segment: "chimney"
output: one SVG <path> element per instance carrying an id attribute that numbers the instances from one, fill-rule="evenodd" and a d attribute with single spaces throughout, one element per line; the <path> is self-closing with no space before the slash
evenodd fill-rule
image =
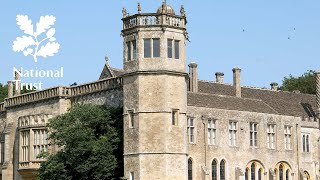
<path id="1" fill-rule="evenodd" d="M 278 83 L 274 82 L 273 82 L 269 85 L 271 86 L 271 90 L 276 91 L 278 90 Z"/>
<path id="2" fill-rule="evenodd" d="M 241 69 L 239 68 L 234 68 L 233 71 L 233 84 L 235 88 L 235 93 L 237 98 L 238 96 L 240 99 L 241 95 L 241 90 L 240 77 Z"/>
<path id="3" fill-rule="evenodd" d="M 198 90 L 198 84 L 197 69 L 197 64 L 195 62 L 191 62 L 188 66 L 189 66 L 189 91 L 193 92 L 197 92 Z"/>
<path id="4" fill-rule="evenodd" d="M 9 81 L 7 82 L 8 84 L 8 98 L 14 97 L 13 96 L 13 81 Z"/>
<path id="5" fill-rule="evenodd" d="M 19 73 L 21 73 L 16 71 L 15 72 L 15 96 L 22 94 L 21 93 L 21 77 Z"/>
<path id="6" fill-rule="evenodd" d="M 316 105 L 317 105 L 316 109 L 317 117 L 320 118 L 320 71 L 318 71 L 315 73 L 316 79 Z"/>
<path id="7" fill-rule="evenodd" d="M 216 82 L 222 84 L 224 83 L 224 73 L 222 72 L 216 72 L 215 74 L 216 78 Z"/>

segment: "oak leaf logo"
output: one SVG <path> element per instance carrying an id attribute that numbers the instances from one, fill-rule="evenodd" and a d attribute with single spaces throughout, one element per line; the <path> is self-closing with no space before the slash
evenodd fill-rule
<path id="1" fill-rule="evenodd" d="M 24 56 L 32 56 L 35 62 L 38 61 L 37 57 L 41 57 L 46 58 L 49 56 L 55 56 L 53 55 L 59 52 L 60 44 L 56 42 L 56 38 L 54 37 L 55 33 L 55 28 L 52 27 L 57 19 L 51 15 L 41 16 L 39 21 L 36 25 L 36 31 L 34 31 L 34 26 L 31 21 L 27 15 L 17 15 L 16 20 L 17 24 L 20 28 L 25 34 L 21 37 L 17 37 L 13 44 L 12 48 L 14 52 L 23 52 Z M 45 31 L 47 33 L 44 35 Z"/>

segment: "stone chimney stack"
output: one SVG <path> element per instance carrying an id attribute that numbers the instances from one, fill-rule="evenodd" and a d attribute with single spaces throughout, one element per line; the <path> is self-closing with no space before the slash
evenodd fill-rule
<path id="1" fill-rule="evenodd" d="M 17 72 L 15 72 L 15 94 L 16 96 L 21 94 L 21 77 L 19 73 Z"/>
<path id="2" fill-rule="evenodd" d="M 240 99 L 241 95 L 241 78 L 240 80 L 241 69 L 239 68 L 234 68 L 233 71 L 233 84 L 235 88 L 235 93 L 237 98 L 238 96 Z"/>
<path id="3" fill-rule="evenodd" d="M 273 82 L 269 85 L 271 86 L 271 90 L 276 91 L 278 90 L 278 83 L 274 82 Z"/>
<path id="4" fill-rule="evenodd" d="M 189 66 L 189 91 L 193 92 L 197 92 L 198 90 L 198 79 L 197 68 L 197 64 L 195 62 L 191 62 L 188 66 Z"/>
<path id="5" fill-rule="evenodd" d="M 315 73 L 316 79 L 316 102 L 317 106 L 316 109 L 317 117 L 320 118 L 320 71 L 318 71 Z"/>
<path id="6" fill-rule="evenodd" d="M 224 83 L 224 73 L 222 72 L 216 72 L 215 74 L 216 78 L 216 82 L 222 84 Z"/>
<path id="7" fill-rule="evenodd" d="M 8 98 L 14 97 L 13 96 L 13 89 L 14 89 L 13 85 L 13 81 L 9 81 L 7 82 L 8 84 Z"/>

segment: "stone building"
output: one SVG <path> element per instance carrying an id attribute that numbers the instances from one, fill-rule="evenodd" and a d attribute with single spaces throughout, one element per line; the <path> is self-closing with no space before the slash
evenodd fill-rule
<path id="1" fill-rule="evenodd" d="M 50 118 L 63 114 L 73 103 L 89 103 L 114 107 L 124 107 L 124 179 L 137 180 L 239 180 L 319 180 L 319 157 L 320 73 L 316 74 L 317 78 L 317 96 L 293 92 L 283 92 L 278 90 L 276 82 L 271 84 L 271 89 L 264 89 L 241 86 L 240 76 L 242 71 L 238 68 L 233 69 L 233 84 L 226 84 L 223 79 L 224 73 L 217 72 L 215 81 L 207 81 L 197 80 L 197 63 L 188 64 L 189 73 L 186 69 L 186 45 L 188 38 L 186 28 L 187 20 L 185 10 L 181 7 L 179 15 L 168 4 L 164 3 L 155 13 L 141 13 L 141 8 L 139 3 L 138 13 L 130 16 L 123 8 L 123 69 L 114 69 L 108 63 L 108 58 L 98 81 L 72 87 L 57 87 L 21 95 L 19 90 L 14 92 L 14 82 L 8 81 L 9 97 L 0 103 L 1 149 L 0 154 L 2 179 L 36 179 L 35 173 L 43 160 L 36 157 L 42 150 L 54 152 L 55 148 L 49 145 L 46 124 Z"/>

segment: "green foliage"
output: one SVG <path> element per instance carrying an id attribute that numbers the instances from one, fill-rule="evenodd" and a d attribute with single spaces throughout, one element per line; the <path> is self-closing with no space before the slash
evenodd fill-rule
<path id="1" fill-rule="evenodd" d="M 123 177 L 123 165 L 122 128 L 122 108 L 109 109 L 102 106 L 90 105 L 76 104 L 66 113 L 49 120 L 48 126 L 51 132 L 49 138 L 53 144 L 58 146 L 60 150 L 53 154 L 47 156 L 48 160 L 42 163 L 39 172 L 39 176 L 40 180 L 93 180 L 116 179 L 115 177 Z"/>
<path id="2" fill-rule="evenodd" d="M 281 88 L 281 90 L 286 91 L 293 91 L 297 90 L 301 92 L 301 93 L 314 94 L 316 93 L 316 86 L 315 71 L 310 70 L 306 72 L 301 76 L 299 77 L 294 77 L 291 75 L 287 76 L 289 77 L 284 77 L 283 84 Z"/>
<path id="3" fill-rule="evenodd" d="M 4 85 L 0 83 L 0 102 L 3 102 L 4 100 L 8 95 L 8 90 L 6 89 L 8 89 L 7 85 Z"/>

